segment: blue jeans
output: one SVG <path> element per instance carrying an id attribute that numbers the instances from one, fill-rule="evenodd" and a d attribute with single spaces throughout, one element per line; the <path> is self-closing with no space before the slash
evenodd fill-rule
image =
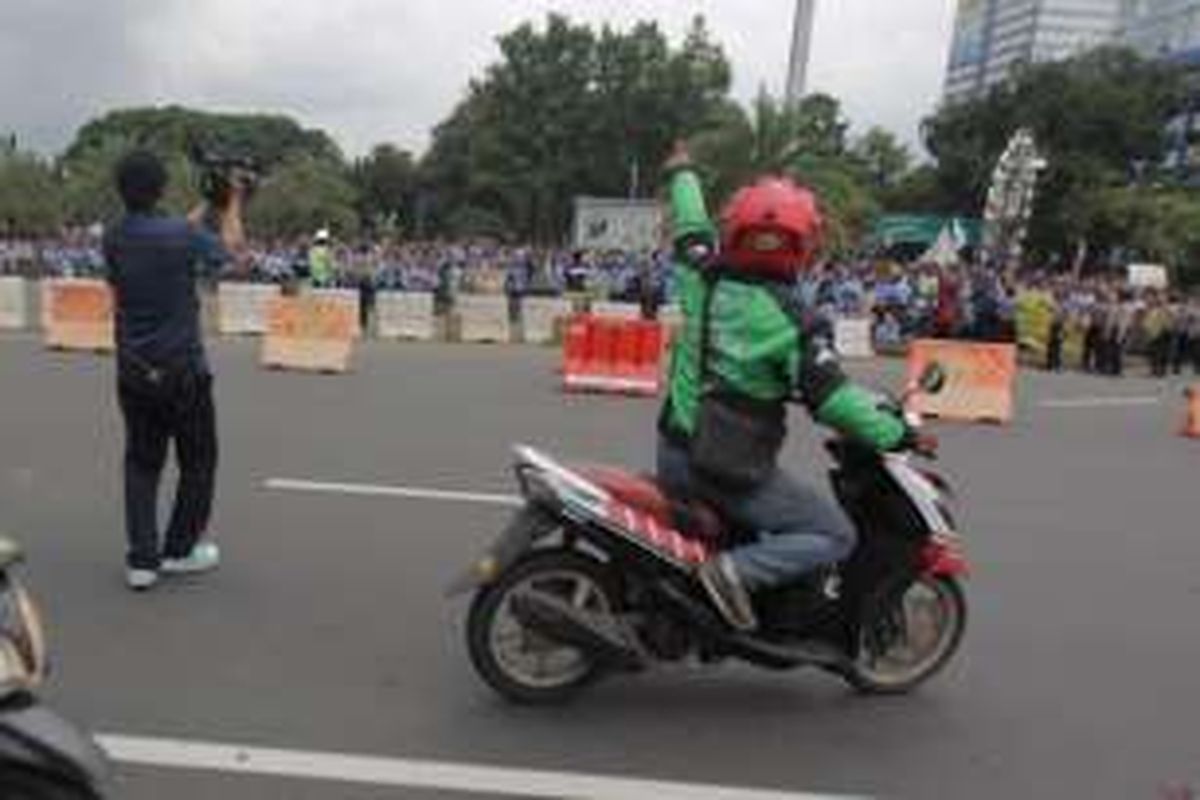
<path id="1" fill-rule="evenodd" d="M 758 535 L 758 542 L 738 547 L 729 553 L 746 588 L 751 591 L 786 585 L 807 572 L 845 560 L 853 552 L 857 538 L 853 525 L 838 506 L 778 468 L 765 483 L 746 491 L 734 492 L 696 479 L 691 472 L 687 449 L 664 438 L 659 439 L 657 471 L 659 481 L 672 496 L 700 500 L 712 506 L 738 531 Z"/>

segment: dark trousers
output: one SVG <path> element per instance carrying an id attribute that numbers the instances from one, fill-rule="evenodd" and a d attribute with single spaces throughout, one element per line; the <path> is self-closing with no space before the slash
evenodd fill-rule
<path id="1" fill-rule="evenodd" d="M 1105 334 L 1101 340 L 1100 347 L 1100 363 L 1099 372 L 1102 374 L 1117 377 L 1123 376 L 1124 368 L 1124 342 L 1122 338 L 1111 334 Z"/>
<path id="2" fill-rule="evenodd" d="M 123 372 L 118 382 L 118 396 L 126 428 L 126 443 L 124 467 L 128 567 L 139 569 L 156 569 L 163 558 L 173 559 L 186 557 L 206 530 L 211 512 L 218 452 L 211 375 L 192 371 L 169 376 L 156 386 Z M 159 483 L 171 441 L 174 445 L 179 467 L 179 480 L 172 515 L 160 548 L 157 515 Z"/>
<path id="3" fill-rule="evenodd" d="M 1166 377 L 1171 356 L 1172 334 L 1164 332 L 1154 337 L 1151 341 L 1149 347 L 1151 374 L 1155 377 Z"/>
<path id="4" fill-rule="evenodd" d="M 1063 334 L 1061 327 L 1051 330 L 1047 345 L 1047 354 L 1046 369 L 1049 371 L 1057 372 L 1062 370 Z"/>
<path id="5" fill-rule="evenodd" d="M 360 285 L 359 290 L 359 315 L 360 331 L 365 338 L 369 335 L 371 323 L 375 313 L 376 303 L 376 288 L 372 285 Z"/>
<path id="6" fill-rule="evenodd" d="M 1100 359 L 1102 334 L 1100 328 L 1090 325 L 1086 330 L 1084 340 L 1081 366 L 1086 373 L 1100 372 L 1101 357 Z"/>
<path id="7" fill-rule="evenodd" d="M 1193 347 L 1200 342 L 1193 343 L 1187 333 L 1176 333 L 1173 338 L 1173 342 L 1171 350 L 1171 360 L 1172 372 L 1176 375 L 1181 374 L 1185 364 L 1189 359 Z"/>

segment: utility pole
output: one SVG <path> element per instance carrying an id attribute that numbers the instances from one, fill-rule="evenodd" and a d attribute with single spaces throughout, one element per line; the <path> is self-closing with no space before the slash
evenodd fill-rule
<path id="1" fill-rule="evenodd" d="M 816 0 L 797 0 L 785 96 L 786 104 L 793 105 L 799 102 L 807 92 L 807 76 L 815 14 Z"/>

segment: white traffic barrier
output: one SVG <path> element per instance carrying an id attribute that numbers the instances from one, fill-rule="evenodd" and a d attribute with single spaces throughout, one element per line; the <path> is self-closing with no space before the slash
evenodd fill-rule
<path id="1" fill-rule="evenodd" d="M 479 295 L 459 294 L 455 300 L 456 308 L 460 321 L 460 339 L 464 342 L 483 342 L 510 343 L 510 328 L 508 298 L 502 295 Z"/>
<path id="2" fill-rule="evenodd" d="M 0 330 L 20 330 L 26 327 L 27 322 L 26 281 L 18 277 L 0 277 Z"/>
<path id="3" fill-rule="evenodd" d="M 542 344 L 554 342 L 558 320 L 570 317 L 573 309 L 572 303 L 566 299 L 551 297 L 527 297 L 522 299 L 522 318 L 524 342 Z"/>
<path id="4" fill-rule="evenodd" d="M 280 295 L 280 287 L 274 284 L 258 284 L 221 282 L 218 288 L 218 327 L 221 335 L 260 335 L 266 333 L 268 324 L 268 310 L 271 300 Z"/>
<path id="5" fill-rule="evenodd" d="M 874 355 L 871 320 L 863 318 L 836 319 L 834 327 L 835 348 L 841 356 L 849 358 L 868 358 Z"/>
<path id="6" fill-rule="evenodd" d="M 641 307 L 637 304 L 616 302 L 599 301 L 591 303 L 591 313 L 596 316 L 615 317 L 627 319 L 636 319 L 641 318 Z"/>
<path id="7" fill-rule="evenodd" d="M 424 341 L 432 341 L 436 336 L 434 313 L 434 298 L 432 293 L 400 292 L 389 291 L 378 293 L 376 301 L 376 335 L 382 339 L 398 339 Z"/>

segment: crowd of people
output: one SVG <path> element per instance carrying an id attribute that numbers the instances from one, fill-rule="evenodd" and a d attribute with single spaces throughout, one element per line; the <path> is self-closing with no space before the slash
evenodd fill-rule
<path id="1" fill-rule="evenodd" d="M 1133 286 L 1122 276 L 1065 277 L 1030 270 L 1014 275 L 959 265 L 946 267 L 930 264 L 901 265 L 865 261 L 857 265 L 832 265 L 802 280 L 799 289 L 804 302 L 829 317 L 871 317 L 876 345 L 886 349 L 916 337 L 950 338 L 1019 343 L 1039 356 L 1048 370 L 1061 371 L 1072 356 L 1078 368 L 1089 373 L 1123 376 L 1128 353 L 1146 355 L 1151 375 L 1179 374 L 1188 364 L 1200 374 L 1200 299 L 1159 288 Z"/>
<path id="2" fill-rule="evenodd" d="M 624 251 L 582 252 L 565 248 L 515 247 L 488 243 L 418 242 L 385 243 L 373 242 L 345 243 L 335 241 L 322 231 L 315 236 L 289 241 L 251 243 L 249 277 L 252 281 L 284 283 L 297 278 L 330 288 L 355 288 L 366 282 L 379 291 L 441 291 L 449 293 L 561 294 L 567 292 L 586 292 L 609 299 L 638 302 L 645 292 L 660 295 L 663 303 L 670 292 L 668 262 L 662 251 L 630 252 Z M 95 277 L 102 273 L 104 264 L 98 236 L 80 231 L 55 240 L 0 240 L 0 274 L 65 277 Z"/>
<path id="3" fill-rule="evenodd" d="M 1200 373 L 1200 301 L 1177 293 L 1131 286 L 1125 279 L 1111 276 L 1074 278 L 1029 271 L 1010 275 L 975 267 L 866 260 L 828 263 L 805 276 L 796 287 L 802 302 L 829 318 L 870 318 L 875 346 L 884 349 L 899 347 L 914 337 L 964 338 L 985 341 L 1019 341 L 1032 347 L 1050 370 L 1073 366 L 1090 373 L 1124 375 L 1127 353 L 1145 354 L 1153 376 L 1182 371 L 1188 365 Z M 590 252 L 481 243 L 415 242 L 385 243 L 340 243 L 324 234 L 286 242 L 256 243 L 251 246 L 249 277 L 253 281 L 285 283 L 299 279 L 330 288 L 358 288 L 364 291 L 419 291 L 436 293 L 444 305 L 459 293 L 505 294 L 510 297 L 586 293 L 594 298 L 639 303 L 648 314 L 675 299 L 669 256 L 664 252 Z M 77 277 L 100 276 L 104 265 L 96 233 L 80 230 L 52 240 L 0 240 L 0 273 Z"/>

